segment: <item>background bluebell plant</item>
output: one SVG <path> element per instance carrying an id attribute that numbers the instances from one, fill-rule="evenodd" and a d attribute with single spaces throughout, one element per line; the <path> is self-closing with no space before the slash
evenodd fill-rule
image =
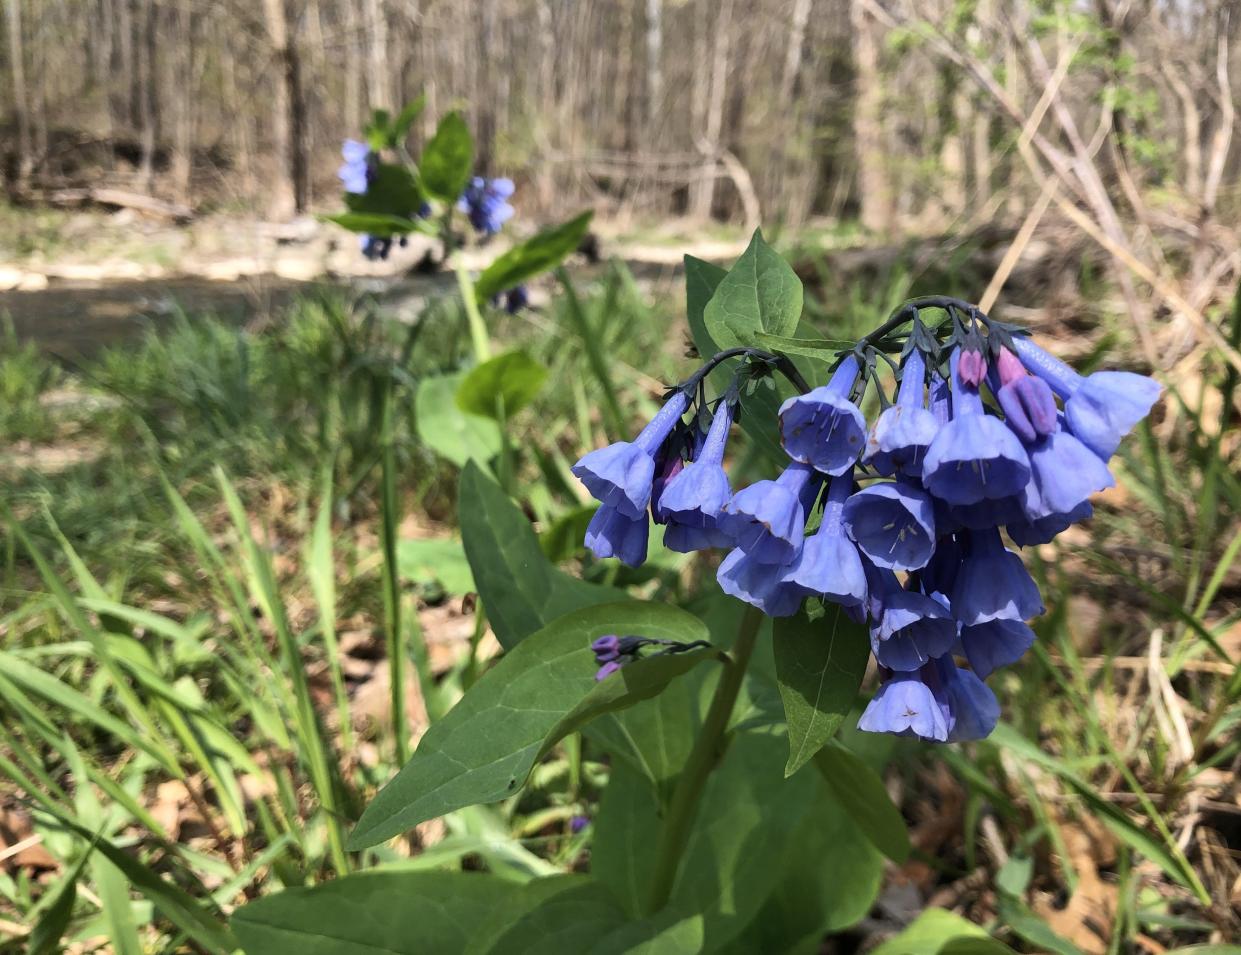
<path id="1" fill-rule="evenodd" d="M 717 579 L 724 592 L 774 617 L 796 616 L 808 599 L 833 603 L 868 625 L 881 685 L 859 722 L 860 729 L 948 742 L 983 738 L 996 726 L 1000 708 L 982 678 L 1019 660 L 1035 639 L 1027 621 L 1044 612 L 1037 586 L 1018 555 L 1004 546 L 1000 531 L 1007 526 L 1018 547 L 1047 540 L 1090 513 L 1089 495 L 1113 485 L 1106 463 L 1123 436 L 1150 410 L 1161 389 L 1151 378 L 1105 371 L 1084 378 L 1034 344 L 1018 329 L 993 320 L 966 302 L 938 297 L 909 302 L 880 328 L 837 355 L 827 384 L 812 388 L 788 371 L 787 357 L 754 348 L 732 350 L 738 361 L 705 441 L 684 441 L 685 417 L 708 413 L 703 380 L 723 359 L 718 355 L 673 390 L 660 412 L 633 442 L 620 442 L 586 455 L 573 469 L 601 506 L 585 541 L 597 557 L 617 556 L 632 565 L 644 560 L 657 458 L 674 465 L 655 512 L 672 549 L 688 549 L 678 525 L 704 531 L 693 548 L 731 547 L 718 566 Z M 732 491 L 723 462 L 733 406 L 746 381 L 769 375 L 782 369 L 800 391 L 778 408 L 779 439 L 790 460 L 778 476 Z M 860 406 L 869 391 L 875 392 L 882 410 L 868 431 Z M 881 369 L 893 367 L 897 386 L 891 401 Z M 944 317 L 932 327 L 925 320 L 933 312 Z"/>

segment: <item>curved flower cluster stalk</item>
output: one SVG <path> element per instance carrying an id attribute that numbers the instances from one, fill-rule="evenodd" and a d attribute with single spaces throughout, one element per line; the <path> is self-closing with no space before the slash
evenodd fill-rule
<path id="1" fill-rule="evenodd" d="M 809 598 L 835 603 L 856 622 L 866 624 L 882 681 L 858 728 L 945 742 L 985 738 L 998 722 L 999 704 L 982 680 L 1022 657 L 1035 638 L 1027 621 L 1044 611 L 1038 589 L 1019 557 L 1005 546 L 1001 531 L 1018 547 L 1043 543 L 1092 514 L 1090 496 L 1114 483 L 1107 464 L 1123 437 L 1150 411 L 1162 388 L 1150 377 L 1110 370 L 1081 376 L 1012 327 L 993 321 L 967 303 L 939 297 L 912 302 L 852 348 L 839 353 L 827 384 L 809 389 L 785 357 L 746 348 L 722 353 L 669 393 L 659 413 L 634 439 L 589 452 L 572 469 L 601 505 L 589 526 L 585 542 L 594 555 L 636 566 L 645 561 L 651 520 L 664 527 L 664 546 L 679 552 L 728 547 L 716 574 L 722 590 L 774 617 L 796 615 Z M 775 369 L 783 371 L 803 392 L 782 403 L 778 422 L 782 446 L 790 460 L 779 476 L 733 491 L 725 467 L 725 451 L 745 378 Z M 707 373 L 726 356 L 743 359 L 730 388 L 708 401 L 702 388 Z M 881 411 L 868 426 L 860 406 L 869 387 L 877 392 Z M 876 370 L 881 361 L 892 366 L 898 385 L 890 399 Z M 934 328 L 922 323 L 921 312 L 934 307 L 949 317 Z M 604 677 L 638 654 L 601 658 Z"/>

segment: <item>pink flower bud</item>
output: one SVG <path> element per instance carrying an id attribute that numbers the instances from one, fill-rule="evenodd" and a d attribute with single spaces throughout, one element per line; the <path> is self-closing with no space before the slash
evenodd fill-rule
<path id="1" fill-rule="evenodd" d="M 987 363 L 981 351 L 970 349 L 963 349 L 960 354 L 958 374 L 962 382 L 976 388 L 980 386 L 986 375 L 987 369 Z"/>

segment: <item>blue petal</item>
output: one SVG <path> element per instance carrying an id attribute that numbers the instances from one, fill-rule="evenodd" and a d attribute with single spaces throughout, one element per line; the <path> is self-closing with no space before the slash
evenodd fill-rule
<path id="1" fill-rule="evenodd" d="M 600 507 L 590 522 L 585 537 L 585 545 L 599 558 L 618 557 L 621 562 L 634 567 L 641 565 L 646 560 L 649 523 L 645 515 L 636 520 L 627 517 L 615 509 L 605 505 Z"/>
<path id="2" fill-rule="evenodd" d="M 368 144 L 351 139 L 346 139 L 342 146 L 342 155 L 346 163 L 352 164 L 365 163 L 371 153 Z"/>
<path id="3" fill-rule="evenodd" d="M 806 394 L 787 399 L 780 408 L 779 419 L 783 447 L 792 459 L 811 466 L 828 475 L 840 475 L 855 463 L 863 449 L 866 438 L 865 420 L 860 410 L 846 397 L 833 393 L 829 386 L 822 386 Z"/>
<path id="4" fill-rule="evenodd" d="M 636 519 L 643 515 L 650 501 L 655 466 L 653 457 L 633 442 L 617 442 L 604 448 L 589 452 L 572 467 L 572 473 L 580 479 L 592 495 L 603 504 L 616 509 L 629 518 Z"/>
<path id="5" fill-rule="evenodd" d="M 784 573 L 782 580 L 799 588 L 805 596 L 817 595 L 846 607 L 864 605 L 868 592 L 864 567 L 856 546 L 842 534 L 821 528 L 818 532 L 806 539 L 800 556 Z"/>
<path id="6" fill-rule="evenodd" d="M 984 739 L 993 731 L 998 721 L 1000 713 L 999 703 L 994 694 L 976 674 L 956 667 L 949 658 L 939 662 L 943 683 L 940 694 L 946 701 L 952 716 L 952 725 L 948 737 L 949 742 L 961 742 Z"/>
<path id="7" fill-rule="evenodd" d="M 873 484 L 853 494 L 844 504 L 843 519 L 846 530 L 866 556 L 879 567 L 905 571 L 921 568 L 928 562 L 934 552 L 935 542 L 934 508 L 930 497 L 921 490 L 899 482 Z"/>
<path id="8" fill-rule="evenodd" d="M 929 687 L 913 676 L 896 676 L 884 683 L 879 689 L 860 718 L 858 728 L 863 731 L 890 733 L 901 736 L 916 736 L 925 740 L 943 742 L 948 740 L 949 728 L 944 712 Z"/>
<path id="9" fill-rule="evenodd" d="M 1162 391 L 1162 386 L 1152 378 L 1127 372 L 1102 371 L 1089 374 L 1064 405 L 1070 431 L 1103 460 L 1107 461 L 1114 454 L 1122 439 L 1150 410 Z"/>
<path id="10" fill-rule="evenodd" d="M 1034 631 L 1021 620 L 997 619 L 962 628 L 960 637 L 963 653 L 975 674 L 984 679 L 997 669 L 1018 661 L 1032 645 L 1035 639 Z"/>
<path id="11" fill-rule="evenodd" d="M 1009 537 L 1020 547 L 1031 546 L 1048 543 L 1064 530 L 1071 525 L 1089 519 L 1093 513 L 1092 505 L 1088 502 L 1084 502 L 1070 512 L 1062 514 L 1053 514 L 1037 520 L 1008 524 L 1006 528 Z"/>
<path id="12" fill-rule="evenodd" d="M 759 481 L 736 493 L 723 509 L 717 521 L 718 527 L 735 541 L 736 545 L 758 561 L 771 564 L 788 564 L 799 555 L 803 543 L 805 518 L 797 493 L 776 481 Z"/>
<path id="13" fill-rule="evenodd" d="M 868 437 L 863 461 L 885 476 L 899 474 L 920 479 L 926 452 L 941 427 L 934 414 L 925 408 L 907 405 L 894 405 L 881 412 Z"/>
<path id="14" fill-rule="evenodd" d="M 950 652 L 957 639 L 957 625 L 949 612 L 937 601 L 925 595 L 903 590 L 887 593 L 883 599 L 883 613 L 878 625 L 871 630 L 872 649 L 879 663 L 891 669 L 906 672 L 918 670 L 932 659 Z"/>
<path id="15" fill-rule="evenodd" d="M 1019 494 L 997 499 L 986 499 L 973 504 L 952 506 L 949 509 L 952 521 L 958 526 L 970 529 L 981 530 L 1027 520 L 1023 496 Z"/>
<path id="16" fill-rule="evenodd" d="M 680 523 L 698 527 L 714 526 L 716 517 L 732 496 L 727 474 L 719 464 L 709 459 L 690 463 L 667 484 L 660 495 L 660 508 L 667 517 Z"/>
<path id="17" fill-rule="evenodd" d="M 791 616 L 799 610 L 805 595 L 797 588 L 784 583 L 781 579 L 784 568 L 755 560 L 738 548 L 728 554 L 718 569 L 717 580 L 725 593 L 751 604 L 770 616 Z"/>
<path id="18" fill-rule="evenodd" d="M 1055 514 L 1065 514 L 1073 511 L 1088 499 L 1092 493 L 1114 486 L 1114 481 L 1104 461 L 1072 434 L 1059 429 L 1047 437 L 1027 448 L 1032 470 L 1032 487 L 1028 487 L 1025 496 L 1025 517 L 1031 522 Z"/>
<path id="19" fill-rule="evenodd" d="M 999 418 L 983 414 L 964 414 L 956 417 L 941 429 L 928 450 L 922 473 L 923 485 L 933 494 L 951 504 L 972 504 L 981 500 L 1007 497 L 1022 490 L 1030 477 L 1029 461 L 1019 439 Z"/>
<path id="20" fill-rule="evenodd" d="M 713 521 L 710 527 L 691 526 L 672 520 L 667 523 L 664 534 L 663 543 L 667 549 L 680 553 L 688 553 L 718 547 L 733 547 L 732 538 L 715 528 Z"/>
<path id="21" fill-rule="evenodd" d="M 1017 555 L 1000 546 L 994 550 L 976 550 L 962 562 L 951 598 L 954 616 L 964 625 L 971 626 L 997 619 L 1024 620 L 1040 615 L 1044 610 L 1037 586 Z"/>

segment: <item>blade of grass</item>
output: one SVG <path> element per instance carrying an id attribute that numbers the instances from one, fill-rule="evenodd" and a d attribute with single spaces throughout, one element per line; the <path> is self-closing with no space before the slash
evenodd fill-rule
<path id="1" fill-rule="evenodd" d="M 575 288 L 566 270 L 561 266 L 556 269 L 556 276 L 565 293 L 565 310 L 570 319 L 574 329 L 580 339 L 593 375 L 599 383 L 603 394 L 603 408 L 612 435 L 619 435 L 625 432 L 624 419 L 608 367 L 599 348 L 599 340 L 592 330 Z"/>

